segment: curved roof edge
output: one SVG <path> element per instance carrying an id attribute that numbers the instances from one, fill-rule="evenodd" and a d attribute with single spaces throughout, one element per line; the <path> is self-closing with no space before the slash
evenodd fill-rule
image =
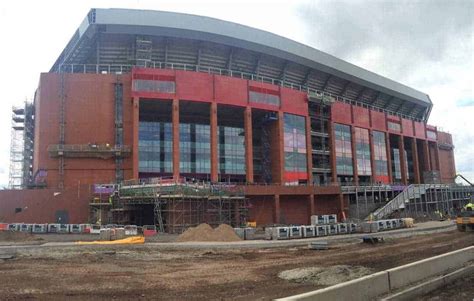
<path id="1" fill-rule="evenodd" d="M 73 40 L 79 38 L 86 33 L 91 24 L 99 24 L 111 26 L 117 26 L 120 30 L 132 34 L 141 32 L 133 30 L 146 27 L 146 33 L 150 35 L 155 27 L 158 34 L 164 28 L 168 34 L 172 34 L 178 37 L 194 38 L 243 48 L 269 54 L 310 67 L 323 71 L 327 73 L 388 94 L 403 99 L 430 107 L 432 103 L 428 95 L 417 90 L 352 64 L 328 54 L 303 44 L 266 31 L 235 23 L 207 17 L 181 13 L 147 10 L 123 9 L 113 8 L 109 9 L 92 9 L 82 23 L 67 46 L 74 44 Z M 126 31 L 124 27 L 131 27 Z"/>

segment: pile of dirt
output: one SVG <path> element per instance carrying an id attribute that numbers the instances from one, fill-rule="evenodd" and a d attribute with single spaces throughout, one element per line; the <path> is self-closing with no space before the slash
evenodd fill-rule
<path id="1" fill-rule="evenodd" d="M 178 237 L 176 241 L 179 242 L 189 242 L 193 241 L 208 242 L 223 242 L 240 241 L 241 239 L 237 236 L 232 227 L 226 224 L 220 224 L 215 230 L 209 225 L 204 223 L 197 226 L 188 229 L 180 235 Z"/>
<path id="2" fill-rule="evenodd" d="M 0 241 L 7 242 L 12 242 L 33 241 L 39 241 L 43 240 L 43 239 L 32 234 L 28 233 L 20 232 L 4 231 L 0 231 Z"/>
<path id="3" fill-rule="evenodd" d="M 320 286 L 330 286 L 365 276 L 372 273 L 373 271 L 367 268 L 360 266 L 336 265 L 335 266 L 325 267 L 312 267 L 295 269 L 283 271 L 278 274 L 279 278 L 298 283 L 311 283 Z"/>

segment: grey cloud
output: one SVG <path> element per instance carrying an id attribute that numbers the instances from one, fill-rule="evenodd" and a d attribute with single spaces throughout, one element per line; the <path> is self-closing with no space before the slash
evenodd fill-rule
<path id="1" fill-rule="evenodd" d="M 309 30 L 309 39 L 313 46 L 343 59 L 347 59 L 367 49 L 376 48 L 383 49 L 385 62 L 381 62 L 388 71 L 388 76 L 403 77 L 406 73 L 410 72 L 419 64 L 425 62 L 435 62 L 443 58 L 448 47 L 458 47 L 452 43 L 460 38 L 472 41 L 474 12 L 474 1 L 404 1 L 324 1 L 307 3 L 301 6 L 299 13 Z"/>

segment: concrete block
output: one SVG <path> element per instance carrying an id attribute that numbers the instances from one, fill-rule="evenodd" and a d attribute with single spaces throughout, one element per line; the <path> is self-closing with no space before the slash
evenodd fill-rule
<path id="1" fill-rule="evenodd" d="M 344 234 L 349 233 L 348 226 L 348 224 L 344 223 L 339 223 L 341 224 L 337 224 L 337 233 L 340 234 Z"/>
<path id="2" fill-rule="evenodd" d="M 251 240 L 255 239 L 256 228 L 250 227 L 246 227 L 248 228 L 244 228 L 244 239 L 247 240 Z"/>
<path id="3" fill-rule="evenodd" d="M 265 239 L 268 240 L 272 240 L 273 238 L 273 227 L 266 227 L 265 230 Z"/>
<path id="4" fill-rule="evenodd" d="M 332 224 L 327 226 L 327 231 L 328 235 L 334 235 L 338 234 L 338 228 L 336 224 Z"/>
<path id="5" fill-rule="evenodd" d="M 328 223 L 328 219 L 327 216 L 321 215 L 312 215 L 311 218 L 311 225 L 321 225 L 326 224 Z"/>
<path id="6" fill-rule="evenodd" d="M 70 224 L 69 227 L 70 233 L 73 233 L 78 234 L 82 232 L 81 229 L 80 225 L 78 224 Z"/>
<path id="7" fill-rule="evenodd" d="M 20 227 L 19 231 L 22 232 L 31 233 L 32 231 L 32 224 L 21 224 Z"/>
<path id="8" fill-rule="evenodd" d="M 116 228 L 115 231 L 115 239 L 117 240 L 124 239 L 126 237 L 125 233 L 125 229 L 123 228 Z"/>
<path id="9" fill-rule="evenodd" d="M 327 230 L 327 226 L 325 225 L 319 225 L 315 227 L 316 231 L 316 236 L 320 237 L 321 236 L 327 236 L 328 234 Z"/>
<path id="10" fill-rule="evenodd" d="M 47 233 L 47 224 L 34 224 L 32 230 L 33 233 Z"/>
<path id="11" fill-rule="evenodd" d="M 288 227 L 273 227 L 272 230 L 272 239 L 277 240 L 289 239 L 290 237 L 290 232 Z"/>
<path id="12" fill-rule="evenodd" d="M 375 299 L 378 296 L 389 293 L 389 289 L 388 272 L 383 271 L 350 281 L 339 284 L 318 290 L 302 294 L 279 299 L 276 300 L 310 300 L 314 301 L 341 300 L 362 301 Z"/>
<path id="13" fill-rule="evenodd" d="M 300 226 L 290 226 L 289 229 L 289 237 L 292 239 L 298 239 L 303 237 L 302 232 L 302 227 Z"/>
<path id="14" fill-rule="evenodd" d="M 245 238 L 245 229 L 243 228 L 234 228 L 234 231 L 238 237 L 239 236 L 243 241 Z"/>
<path id="15" fill-rule="evenodd" d="M 315 237 L 316 235 L 316 226 L 303 226 L 301 227 L 303 232 L 303 237 Z"/>
<path id="16" fill-rule="evenodd" d="M 328 215 L 327 220 L 329 224 L 336 224 L 337 222 L 337 215 L 335 214 L 331 214 L 333 215 Z"/>
<path id="17" fill-rule="evenodd" d="M 60 225 L 58 224 L 48 224 L 47 229 L 48 233 L 58 233 Z"/>
<path id="18" fill-rule="evenodd" d="M 392 290 L 395 290 L 430 277 L 433 277 L 441 274 L 448 270 L 462 267 L 465 263 L 474 259 L 474 246 L 473 246 L 426 259 L 402 266 L 387 270 L 390 278 L 390 286 Z"/>
<path id="19" fill-rule="evenodd" d="M 111 229 L 101 229 L 100 231 L 100 235 L 99 237 L 101 241 L 110 241 L 112 237 L 111 238 L 112 234 L 111 236 L 112 232 Z"/>

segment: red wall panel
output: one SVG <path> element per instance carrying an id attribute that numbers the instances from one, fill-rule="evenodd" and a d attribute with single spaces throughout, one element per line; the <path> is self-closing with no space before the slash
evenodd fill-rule
<path id="1" fill-rule="evenodd" d="M 317 215 L 332 214 L 338 214 L 340 211 L 340 207 L 339 202 L 337 197 L 333 195 L 315 195 L 315 214 Z"/>
<path id="2" fill-rule="evenodd" d="M 274 95 L 275 94 L 278 95 L 280 90 L 280 86 L 275 85 L 271 84 L 254 81 L 249 81 L 249 87 L 252 88 L 258 88 L 254 90 L 256 90 L 263 89 L 268 91 L 272 91 Z"/>
<path id="3" fill-rule="evenodd" d="M 402 118 L 402 131 L 404 136 L 414 137 L 414 132 L 413 121 L 408 119 Z"/>
<path id="4" fill-rule="evenodd" d="M 291 196 L 280 196 L 280 222 L 284 224 L 307 224 L 310 215 L 309 200 L 309 196 L 301 196 L 297 197 Z"/>
<path id="5" fill-rule="evenodd" d="M 214 76 L 215 94 L 215 98 L 218 103 L 235 105 L 242 106 L 246 106 L 248 102 L 248 98 L 247 85 L 248 85 L 247 80 L 223 76 Z"/>
<path id="6" fill-rule="evenodd" d="M 124 145 L 131 145 L 132 135 L 130 90 L 131 79 L 130 75 L 90 74 L 65 74 L 64 82 L 66 99 L 65 106 L 65 144 L 83 144 L 94 143 L 115 145 L 114 130 L 114 117 L 115 113 L 114 96 L 114 84 L 118 81 L 123 84 L 123 99 Z M 40 87 L 36 103 L 36 127 L 34 163 L 35 171 L 41 168 L 48 170 L 47 181 L 49 187 L 56 187 L 58 183 L 58 171 L 59 163 L 57 158 L 51 158 L 47 151 L 47 147 L 52 144 L 58 144 L 59 136 L 60 84 L 61 80 L 56 73 L 41 74 Z M 114 180 L 115 170 L 115 163 L 114 159 L 86 158 L 65 158 L 65 170 L 64 181 L 66 186 L 81 183 L 106 183 Z M 124 161 L 124 171 L 128 176 L 132 166 L 132 159 L 127 157 Z M 77 175 L 79 170 L 81 175 Z"/>
<path id="7" fill-rule="evenodd" d="M 365 108 L 357 106 L 352 106 L 353 114 L 353 118 L 354 120 L 353 124 L 359 127 L 369 128 L 370 127 L 370 123 L 369 110 Z"/>
<path id="8" fill-rule="evenodd" d="M 426 139 L 425 124 L 421 122 L 416 122 L 415 120 L 414 125 L 414 129 L 415 135 L 417 138 Z"/>
<path id="9" fill-rule="evenodd" d="M 306 93 L 292 89 L 282 87 L 280 91 L 281 105 L 281 109 L 286 112 L 298 115 L 308 116 L 308 106 L 307 97 Z"/>
<path id="10" fill-rule="evenodd" d="M 182 100 L 190 100 L 211 102 L 214 98 L 213 75 L 205 73 L 195 72 L 180 71 L 176 71 L 176 87 L 177 97 Z"/>
<path id="11" fill-rule="evenodd" d="M 249 197 L 249 221 L 256 221 L 259 227 L 263 225 L 269 225 L 273 224 L 274 204 L 274 200 L 273 196 L 262 196 L 258 197 Z"/>
<path id="12" fill-rule="evenodd" d="M 56 211 L 67 211 L 69 216 L 69 223 L 87 223 L 89 215 L 89 202 L 91 198 L 90 187 L 87 185 L 82 185 L 78 187 L 71 187 L 59 193 L 54 189 L 28 190 L 4 190 L 0 191 L 0 220 L 9 223 L 19 222 L 32 223 L 52 223 L 56 222 L 55 217 Z M 15 214 L 15 208 L 22 208 L 22 212 Z"/>
<path id="13" fill-rule="evenodd" d="M 373 129 L 381 131 L 386 131 L 386 122 L 385 113 L 372 110 L 370 110 L 372 127 Z"/>
<path id="14" fill-rule="evenodd" d="M 332 105 L 331 112 L 331 120 L 337 123 L 352 124 L 351 109 L 351 105 L 349 104 L 344 103 L 340 102 L 336 102 Z"/>

